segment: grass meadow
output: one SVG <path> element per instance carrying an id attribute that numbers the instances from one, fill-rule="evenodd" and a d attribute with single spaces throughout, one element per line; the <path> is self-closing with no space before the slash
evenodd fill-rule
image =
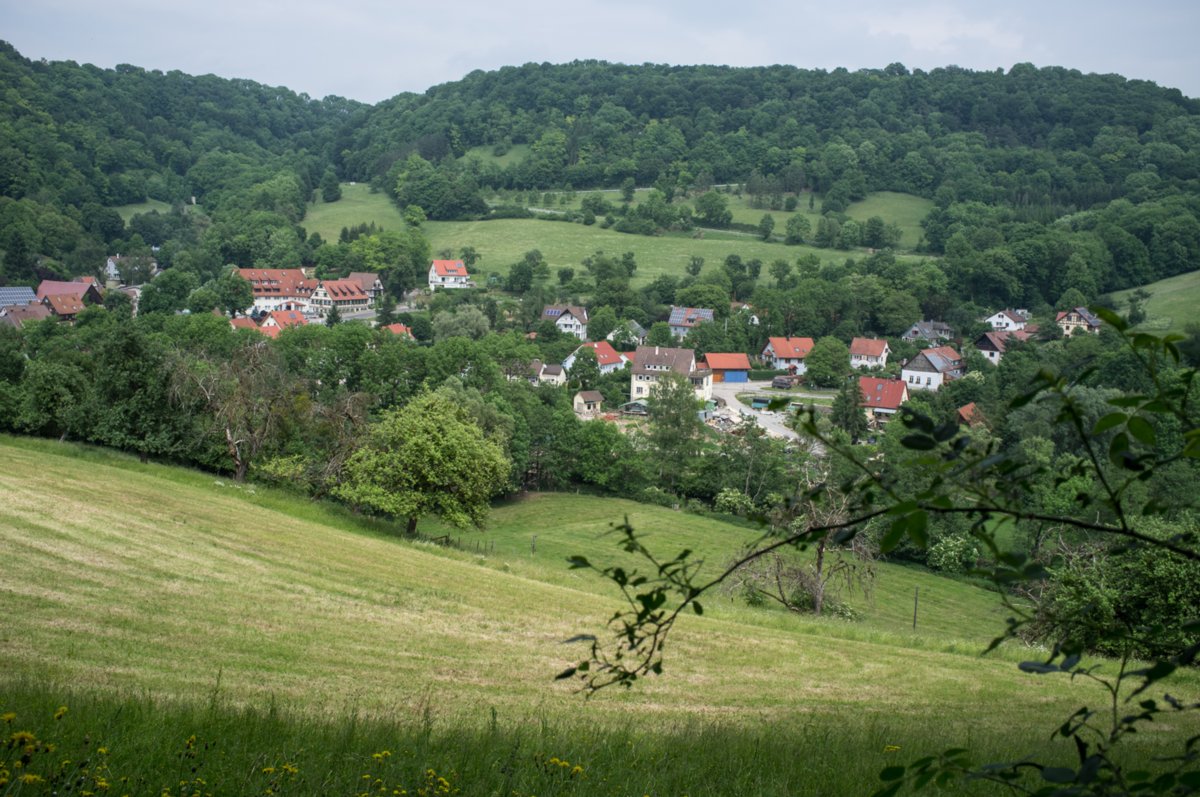
<path id="1" fill-rule="evenodd" d="M 1144 304 L 1147 319 L 1137 328 L 1160 334 L 1169 332 L 1182 333 L 1186 324 L 1200 321 L 1200 270 L 1186 273 L 1155 282 L 1142 287 L 1151 294 Z M 1136 288 L 1112 294 L 1117 301 L 1117 310 L 1124 312 L 1127 308 L 1126 303 Z"/>
<path id="2" fill-rule="evenodd" d="M 879 769 L 951 746 L 970 746 L 984 761 L 1048 753 L 1068 761 L 1073 751 L 1048 743 L 1049 731 L 1078 706 L 1101 699 L 1087 683 L 1021 674 L 1014 663 L 1042 654 L 1010 645 L 984 658 L 978 653 L 1004 623 L 995 595 L 967 584 L 889 565 L 881 566 L 871 596 L 846 596 L 863 617 L 857 621 L 812 618 L 748 606 L 734 595 L 707 599 L 705 615 L 683 619 L 669 645 L 665 675 L 586 699 L 552 677 L 583 653 L 561 641 L 581 632 L 598 632 L 619 603 L 605 581 L 565 567 L 565 556 L 579 552 L 602 564 L 621 561 L 607 530 L 627 518 L 661 552 L 692 547 L 713 572 L 758 534 L 754 529 L 621 500 L 564 494 L 536 494 L 496 505 L 486 532 L 457 532 L 424 522 L 425 535 L 453 534 L 460 548 L 407 541 L 392 525 L 274 490 L 233 484 L 209 474 L 139 462 L 135 457 L 52 441 L 0 437 L 0 540 L 5 619 L 0 640 L 0 737 L 25 730 L 59 746 L 24 770 L 51 781 L 63 757 L 116 785 L 112 793 L 189 793 L 198 778 L 214 793 L 423 794 L 581 795 L 862 794 L 876 787 Z M 1148 755 L 1166 739 L 1197 730 L 1165 722 L 1136 741 L 1131 756 Z M 1172 692 L 1194 696 L 1200 680 L 1189 673 L 1172 684 Z M 918 628 L 912 629 L 913 591 L 920 589 Z"/>
<path id="3" fill-rule="evenodd" d="M 639 267 L 632 283 L 641 286 L 664 274 L 683 276 L 692 255 L 703 257 L 708 264 L 718 265 L 731 253 L 748 260 L 758 258 L 766 265 L 780 258 L 793 262 L 800 256 L 814 254 L 823 262 L 840 262 L 866 252 L 823 249 L 807 246 L 785 246 L 781 241 L 788 212 L 771 212 L 776 220 L 777 241 L 765 242 L 752 234 L 733 231 L 707 231 L 646 236 L 621 233 L 595 225 L 525 219 L 451 222 L 427 221 L 423 228 L 434 252 L 450 250 L 456 253 L 466 246 L 472 246 L 483 256 L 476 270 L 504 273 L 530 249 L 541 250 L 553 270 L 562 267 L 579 268 L 582 260 L 598 251 L 618 254 L 634 251 Z M 333 203 L 312 203 L 303 224 L 308 231 L 320 233 L 326 240 L 336 240 L 343 227 L 372 222 L 386 229 L 397 229 L 404 224 L 402 216 L 384 193 L 371 193 L 367 184 L 343 184 L 343 198 Z M 927 201 L 904 194 L 879 193 L 849 208 L 850 215 L 865 218 L 877 214 L 902 224 L 905 248 L 914 244 L 920 233 L 918 222 L 927 210 Z M 730 195 L 730 206 L 737 222 L 756 223 L 766 211 L 751 208 L 746 199 Z M 614 201 L 619 201 L 619 191 L 601 192 Z M 552 207 L 577 207 L 585 192 L 579 192 L 573 205 Z M 809 213 L 805 202 L 798 212 Z"/>
<path id="4" fill-rule="evenodd" d="M 171 204 L 159 200 L 149 199 L 144 202 L 124 205 L 114 207 L 113 209 L 117 211 L 125 223 L 128 223 L 134 215 L 145 213 L 149 213 L 156 210 L 162 214 L 169 213 L 171 209 Z"/>

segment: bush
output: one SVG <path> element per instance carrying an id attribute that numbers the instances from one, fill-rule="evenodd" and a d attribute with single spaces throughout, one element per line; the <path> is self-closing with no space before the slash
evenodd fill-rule
<path id="1" fill-rule="evenodd" d="M 674 508 L 678 502 L 675 496 L 655 486 L 651 486 L 643 489 L 637 496 L 637 500 L 641 502 L 669 508 Z"/>

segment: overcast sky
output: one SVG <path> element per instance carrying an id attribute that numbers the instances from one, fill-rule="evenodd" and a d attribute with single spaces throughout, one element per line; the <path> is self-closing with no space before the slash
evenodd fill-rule
<path id="1" fill-rule="evenodd" d="M 807 68 L 880 68 L 898 60 L 911 68 L 929 69 L 951 64 L 974 69 L 1006 69 L 1021 61 L 1145 79 L 1200 97 L 1200 4 L 1192 0 L 1142 0 L 1136 3 L 1099 0 L 1011 0 L 1006 2 L 859 0 L 849 3 L 801 0 L 559 0 L 465 0 L 413 2 L 404 0 L 206 0 L 0 0 L 0 35 L 27 57 L 75 61 L 109 68 L 123 62 L 149 68 L 250 79 L 319 97 L 334 94 L 370 102 L 461 78 L 470 71 L 532 62 L 598 59 L 628 63 L 763 65 L 781 63 Z"/>

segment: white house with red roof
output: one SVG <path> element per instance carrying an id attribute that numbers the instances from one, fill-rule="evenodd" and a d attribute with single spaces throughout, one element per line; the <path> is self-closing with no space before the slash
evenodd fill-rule
<path id="1" fill-rule="evenodd" d="M 863 407 L 868 419 L 877 422 L 885 422 L 898 413 L 900 407 L 909 397 L 906 381 L 896 379 L 885 379 L 864 376 L 859 378 L 859 385 L 862 398 L 860 405 Z"/>
<path id="2" fill-rule="evenodd" d="M 995 330 L 1012 331 L 1024 330 L 1031 320 L 1028 310 L 1020 309 L 1005 309 L 994 314 L 983 320 Z"/>
<path id="3" fill-rule="evenodd" d="M 473 286 L 465 264 L 460 260 L 433 260 L 428 273 L 428 284 L 431 291 L 439 288 L 456 289 L 468 288 Z"/>
<path id="4" fill-rule="evenodd" d="M 302 312 L 308 308 L 310 299 L 318 286 L 317 280 L 307 278 L 302 269 L 249 269 L 239 268 L 237 274 L 251 283 L 254 300 L 253 309 L 256 313 L 269 312 L 277 310 L 298 310 Z"/>
<path id="5" fill-rule="evenodd" d="M 796 374 L 804 374 L 806 370 L 805 359 L 815 343 L 811 337 L 770 337 L 762 353 L 762 359 L 768 363 L 773 368 L 779 370 L 791 370 Z"/>
<path id="6" fill-rule="evenodd" d="M 369 309 L 371 305 L 370 296 L 364 291 L 359 281 L 348 279 L 323 281 L 314 292 L 309 303 L 312 310 L 319 316 L 325 317 L 333 307 L 338 307 L 339 314 L 358 312 Z"/>
<path id="7" fill-rule="evenodd" d="M 625 366 L 631 359 L 624 354 L 616 351 L 608 341 L 588 342 L 580 346 L 563 361 L 562 365 L 565 370 L 570 371 L 580 352 L 586 348 L 592 349 L 595 353 L 601 374 L 606 374 L 619 370 Z"/>
<path id="8" fill-rule="evenodd" d="M 850 347 L 850 365 L 854 368 L 861 368 L 882 367 L 886 365 L 887 358 L 890 353 L 890 348 L 886 340 L 856 337 L 852 339 Z"/>

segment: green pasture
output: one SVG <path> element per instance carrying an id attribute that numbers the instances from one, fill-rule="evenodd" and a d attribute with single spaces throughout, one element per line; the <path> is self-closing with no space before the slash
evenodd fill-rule
<path id="1" fill-rule="evenodd" d="M 853 203 L 847 208 L 847 215 L 862 223 L 874 216 L 880 216 L 885 222 L 897 224 L 902 231 L 900 250 L 911 250 L 916 246 L 923 234 L 920 223 L 934 206 L 933 201 L 910 194 L 886 191 L 879 191 L 871 194 L 861 201 Z"/>
<path id="2" fill-rule="evenodd" d="M 6 604 L 0 659 L 0 714 L 16 712 L 11 729 L 34 731 L 94 766 L 86 744 L 106 745 L 111 777 L 150 778 L 132 793 L 154 792 L 192 777 L 188 750 L 195 749 L 196 774 L 222 793 L 260 791 L 290 762 L 290 793 L 346 793 L 365 774 L 416 794 L 430 767 L 465 794 L 783 794 L 866 793 L 881 767 L 960 743 L 998 759 L 1046 751 L 1048 731 L 1080 704 L 1101 699 L 1089 684 L 1019 673 L 1014 662 L 1044 653 L 1010 646 L 983 658 L 978 652 L 1004 622 L 995 595 L 965 584 L 900 567 L 882 565 L 869 595 L 846 593 L 862 620 L 821 619 L 747 606 L 737 595 L 716 593 L 705 602 L 705 614 L 682 619 L 669 646 L 666 674 L 587 701 L 553 676 L 584 652 L 562 640 L 581 632 L 599 633 L 619 602 L 610 584 L 564 565 L 567 554 L 585 554 L 600 564 L 622 561 L 609 528 L 627 519 L 663 556 L 691 547 L 712 574 L 759 534 L 755 529 L 623 500 L 541 493 L 498 504 L 485 532 L 462 532 L 423 522 L 426 535 L 450 534 L 455 548 L 404 540 L 391 525 L 292 495 L 75 445 L 0 436 L 0 545 L 6 553 L 0 581 Z M 1140 750 L 1192 728 L 1166 721 Z M 1171 686 L 1186 698 L 1200 680 L 1188 673 Z M 912 630 L 913 593 L 919 589 L 918 629 Z M 71 709 L 60 721 L 51 717 L 59 704 Z"/>
<path id="3" fill-rule="evenodd" d="M 149 199 L 143 202 L 118 206 L 112 208 L 119 213 L 125 223 L 127 223 L 136 215 L 150 212 L 156 210 L 160 213 L 164 214 L 170 212 L 171 208 L 170 204 L 159 200 Z"/>
<path id="4" fill-rule="evenodd" d="M 1174 332 L 1182 333 L 1186 324 L 1200 322 L 1200 270 L 1182 274 L 1152 283 L 1141 288 L 1151 294 L 1144 304 L 1146 319 L 1138 328 L 1149 332 L 1160 333 Z M 1127 309 L 1127 303 L 1135 289 L 1113 293 L 1118 311 L 1123 312 Z"/>
<path id="5" fill-rule="evenodd" d="M 368 183 L 341 183 L 342 197 L 335 202 L 325 203 L 317 191 L 317 201 L 309 205 L 305 218 L 301 223 L 309 233 L 318 232 L 325 240 L 336 242 L 342 228 L 372 222 L 385 229 L 401 229 L 405 223 L 401 214 L 386 194 L 382 192 L 371 193 Z"/>
<path id="6" fill-rule="evenodd" d="M 692 255 L 704 257 L 706 265 L 719 266 L 729 254 L 736 254 L 747 260 L 757 258 L 763 261 L 765 279 L 770 279 L 765 267 L 778 258 L 793 262 L 802 255 L 815 254 L 824 262 L 841 262 L 857 253 L 762 242 L 757 236 L 727 232 L 709 232 L 647 236 L 620 233 L 593 225 L 523 219 L 502 219 L 470 222 L 427 222 L 423 227 L 434 251 L 448 249 L 458 252 L 464 246 L 471 245 L 483 256 L 475 271 L 495 271 L 503 274 L 529 250 L 538 249 L 547 259 L 552 270 L 566 266 L 579 270 L 581 261 L 598 250 L 617 255 L 631 250 L 635 255 L 639 267 L 633 281 L 635 287 L 664 274 L 682 277 Z"/>
<path id="7" fill-rule="evenodd" d="M 494 145 L 487 145 L 470 148 L 459 160 L 477 159 L 485 163 L 492 163 L 503 168 L 511 166 L 521 162 L 527 157 L 530 151 L 530 146 L 526 144 L 516 144 L 511 146 L 504 155 L 498 156 L 493 153 Z"/>

